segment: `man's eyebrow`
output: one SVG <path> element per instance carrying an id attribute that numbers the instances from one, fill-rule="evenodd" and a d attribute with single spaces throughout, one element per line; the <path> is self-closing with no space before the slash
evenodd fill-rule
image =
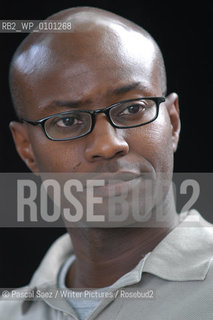
<path id="1" fill-rule="evenodd" d="M 76 100 L 70 101 L 72 100 L 66 101 L 60 101 L 54 100 L 49 104 L 42 107 L 44 109 L 47 111 L 53 111 L 54 108 L 60 107 L 77 108 L 81 107 L 83 105 L 87 105 L 91 103 L 93 103 L 89 100 L 82 101 L 80 100 Z"/>
<path id="2" fill-rule="evenodd" d="M 125 85 L 122 86 L 109 91 L 108 93 L 111 94 L 117 95 L 127 93 L 130 91 L 138 88 L 143 90 L 145 91 L 146 89 L 142 84 L 141 82 L 135 82 Z"/>
<path id="3" fill-rule="evenodd" d="M 53 101 L 51 104 L 44 107 L 46 111 L 47 110 L 49 109 L 51 110 L 55 107 L 62 107 L 75 108 L 79 108 L 83 106 L 83 105 L 87 105 L 92 104 L 92 100 L 86 99 L 88 100 L 81 101 L 83 100 L 63 101 Z M 148 89 L 144 86 L 143 86 L 141 82 L 134 82 L 129 84 L 121 86 L 117 88 L 108 90 L 107 95 L 118 95 L 127 93 L 132 90 L 137 89 L 137 88 L 145 92 Z"/>
<path id="4" fill-rule="evenodd" d="M 93 102 L 91 100 L 87 100 L 81 101 L 82 100 L 77 101 L 77 100 L 75 101 L 54 101 L 54 103 L 57 107 L 58 106 L 73 108 L 78 108 L 83 105 L 87 105 Z"/>
<path id="5" fill-rule="evenodd" d="M 144 90 L 144 91 L 146 90 L 145 86 L 143 86 L 141 82 L 135 82 L 113 89 L 111 89 L 107 91 L 107 95 L 118 95 L 122 94 L 127 93 L 130 91 L 138 88 Z M 77 108 L 83 105 L 93 104 L 91 100 L 85 100 L 83 101 L 55 101 L 55 104 L 58 106 L 64 106 L 72 108 Z"/>

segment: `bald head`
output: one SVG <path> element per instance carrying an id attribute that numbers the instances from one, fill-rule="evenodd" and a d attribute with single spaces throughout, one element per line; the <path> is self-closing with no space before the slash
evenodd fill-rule
<path id="1" fill-rule="evenodd" d="M 90 81 L 96 82 L 95 75 L 93 68 L 95 61 L 99 62 L 96 73 L 111 69 L 112 74 L 115 70 L 114 62 L 120 61 L 119 71 L 133 67 L 140 63 L 141 58 L 144 65 L 144 74 L 150 75 L 154 71 L 150 69 L 155 65 L 156 78 L 160 81 L 161 91 L 164 95 L 166 91 L 166 79 L 164 63 L 159 47 L 153 39 L 145 30 L 133 23 L 117 15 L 101 9 L 86 7 L 78 7 L 64 10 L 51 16 L 46 20 L 52 20 L 71 21 L 72 27 L 70 32 L 66 33 L 34 33 L 29 35 L 21 44 L 16 51 L 11 62 L 10 75 L 10 87 L 15 109 L 19 117 L 24 117 L 32 102 L 32 98 L 36 104 L 35 82 L 44 82 L 44 87 L 48 89 L 49 82 L 46 80 L 57 76 L 63 67 L 65 72 L 71 71 L 71 77 L 78 77 L 80 73 L 91 73 L 89 77 Z M 76 83 L 76 96 L 78 96 L 78 90 L 77 86 L 84 85 L 83 80 Z M 61 81 L 63 87 L 63 79 Z"/>

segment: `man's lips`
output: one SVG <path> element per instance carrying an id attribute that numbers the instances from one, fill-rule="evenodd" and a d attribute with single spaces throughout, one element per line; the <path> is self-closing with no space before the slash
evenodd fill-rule
<path id="1" fill-rule="evenodd" d="M 86 173 L 80 176 L 82 179 L 83 183 L 83 187 L 86 188 L 88 187 L 87 182 L 88 180 L 103 181 L 105 185 L 118 183 L 116 182 L 120 181 L 121 182 L 130 181 L 139 177 L 143 174 L 139 173 L 138 173 L 127 171 L 118 171 L 120 172 L 116 172 L 110 173 L 112 172 L 94 173 Z"/>
<path id="2" fill-rule="evenodd" d="M 102 181 L 102 185 L 98 185 L 98 186 L 93 185 L 94 192 L 96 196 L 108 197 L 109 196 L 118 196 L 119 194 L 126 193 L 140 183 L 142 179 L 142 174 L 131 172 L 118 172 L 114 173 L 105 173 L 96 175 L 92 177 L 92 180 L 98 181 Z M 90 186 L 87 184 L 84 189 L 90 189 Z"/>
<path id="3" fill-rule="evenodd" d="M 94 180 L 103 180 L 107 182 L 109 182 L 109 181 L 113 183 L 113 181 L 129 181 L 137 178 L 141 176 L 143 174 L 139 173 L 132 172 L 120 171 L 122 172 L 110 173 L 104 173 L 95 175 L 91 178 Z"/>

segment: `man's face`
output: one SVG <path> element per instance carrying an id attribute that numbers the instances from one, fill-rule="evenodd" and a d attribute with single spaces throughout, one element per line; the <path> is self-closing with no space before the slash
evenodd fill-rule
<path id="1" fill-rule="evenodd" d="M 20 76 L 19 82 L 25 86 L 24 97 L 26 114 L 25 118 L 34 121 L 47 116 L 71 110 L 91 110 L 103 108 L 120 101 L 134 98 L 162 96 L 162 86 L 155 48 L 152 42 L 136 32 L 115 26 L 107 32 L 105 28 L 98 30 L 94 29 L 72 35 L 66 34 L 54 35 L 44 39 L 22 55 L 17 62 L 17 66 L 25 72 L 24 76 Z M 49 141 L 41 129 L 27 124 L 23 125 L 29 136 L 32 161 L 27 163 L 32 171 L 47 172 L 58 172 L 79 173 L 86 172 L 99 173 L 130 172 L 136 174 L 150 173 L 155 178 L 158 172 L 165 172 L 170 178 L 173 168 L 173 153 L 177 145 L 174 135 L 173 119 L 170 114 L 168 104 L 162 103 L 159 110 L 159 116 L 154 122 L 138 128 L 122 129 L 113 128 L 104 114 L 97 114 L 94 130 L 88 135 L 71 141 Z M 63 102 L 75 102 L 74 108 L 64 106 Z"/>
<path id="2" fill-rule="evenodd" d="M 36 120 L 54 114 L 75 109 L 63 106 L 63 102 L 78 102 L 77 108 L 93 110 L 104 107 L 123 100 L 148 96 L 162 96 L 161 80 L 156 60 L 155 49 L 152 42 L 135 32 L 122 32 L 116 30 L 109 36 L 94 30 L 82 35 L 78 35 L 71 40 L 67 34 L 46 38 L 39 44 L 34 46 L 24 55 L 19 60 L 19 64 L 25 64 L 25 76 L 21 79 L 25 86 L 26 118 L 30 120 Z M 172 135 L 170 119 L 165 104 L 161 104 L 159 116 L 154 122 L 142 127 L 127 129 L 116 129 L 111 126 L 104 114 L 97 115 L 95 127 L 92 133 L 76 140 L 63 142 L 55 142 L 47 139 L 40 128 L 27 125 L 37 169 L 44 172 L 87 172 L 128 170 L 129 166 L 140 171 L 171 171 L 173 159 Z"/>

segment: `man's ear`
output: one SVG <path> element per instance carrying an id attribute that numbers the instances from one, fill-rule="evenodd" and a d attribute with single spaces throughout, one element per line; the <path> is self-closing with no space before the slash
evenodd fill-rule
<path id="1" fill-rule="evenodd" d="M 26 126 L 23 124 L 18 122 L 12 121 L 9 125 L 16 147 L 16 149 L 18 153 L 29 169 L 33 172 L 38 172 L 38 168 L 37 167 L 34 155 L 31 145 L 28 132 Z"/>
<path id="2" fill-rule="evenodd" d="M 179 139 L 180 130 L 181 126 L 179 114 L 179 106 L 178 95 L 175 93 L 170 93 L 166 98 L 166 102 L 165 102 L 168 112 L 170 119 L 172 130 L 172 135 L 173 151 L 175 152 L 177 148 Z"/>

